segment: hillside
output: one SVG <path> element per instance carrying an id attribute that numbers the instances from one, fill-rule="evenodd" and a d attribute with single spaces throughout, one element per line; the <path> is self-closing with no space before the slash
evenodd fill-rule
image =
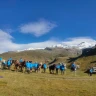
<path id="1" fill-rule="evenodd" d="M 69 56 L 63 57 L 59 57 L 55 58 L 51 63 L 50 61 L 50 64 L 54 63 L 55 64 L 62 62 L 67 64 L 67 67 L 70 67 L 70 65 L 73 61 L 74 62 L 78 65 L 80 65 L 80 70 L 84 70 L 83 71 L 92 66 L 96 66 L 96 47 L 92 48 L 87 48 L 82 50 L 82 54 L 78 56 L 74 57 Z"/>
<path id="2" fill-rule="evenodd" d="M 11 57 L 14 59 L 20 59 L 22 57 L 24 59 L 28 60 L 32 60 L 33 62 L 37 61 L 40 62 L 42 62 L 40 61 L 45 62 L 45 60 L 49 61 L 50 62 L 56 58 L 59 57 L 74 56 L 79 56 L 77 55 L 81 54 L 81 50 L 75 49 L 74 48 L 72 49 L 56 48 L 47 48 L 44 50 L 31 50 L 27 51 L 15 52 L 8 52 L 1 54 L 0 55 L 2 57 L 7 60 L 10 56 Z"/>
<path id="3" fill-rule="evenodd" d="M 45 63 L 43 62 L 48 61 L 47 64 L 57 64 L 62 62 L 67 64 L 67 66 L 71 65 L 69 64 L 75 61 L 76 63 L 76 64 L 80 65 L 80 69 L 82 70 L 86 70 L 87 68 L 91 66 L 95 66 L 96 62 L 96 49 L 95 47 L 93 48 L 87 48 L 81 51 L 82 50 L 73 49 L 75 48 L 71 49 L 57 48 L 47 48 L 44 50 L 33 50 L 18 52 L 7 52 L 0 55 L 2 57 L 7 60 L 10 56 L 11 57 L 14 59 L 20 59 L 22 57 L 24 59 L 28 60 L 32 60 L 33 62 L 38 61 L 38 62 L 42 62 Z"/>
<path id="4" fill-rule="evenodd" d="M 80 65 L 82 70 L 85 70 L 90 67 L 95 66 L 96 66 L 96 47 L 92 48 L 88 48 L 83 50 L 81 55 L 74 58 L 70 58 L 68 59 L 68 63 L 74 62 L 74 61 L 78 64 Z"/>

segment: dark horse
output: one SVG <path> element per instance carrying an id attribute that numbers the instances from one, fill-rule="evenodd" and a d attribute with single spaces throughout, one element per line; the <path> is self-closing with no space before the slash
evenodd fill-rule
<path id="1" fill-rule="evenodd" d="M 21 72 L 23 72 L 23 69 L 26 68 L 26 61 L 24 61 L 20 63 L 19 66 Z"/>
<path id="2" fill-rule="evenodd" d="M 49 66 L 49 70 L 50 74 L 54 74 L 54 72 L 56 68 L 56 64 L 53 64 Z"/>

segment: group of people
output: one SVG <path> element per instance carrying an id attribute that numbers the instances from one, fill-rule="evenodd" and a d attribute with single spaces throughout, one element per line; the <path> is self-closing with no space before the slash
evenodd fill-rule
<path id="1" fill-rule="evenodd" d="M 49 65 L 45 63 L 42 64 L 42 61 L 41 63 L 29 61 L 23 60 L 21 57 L 20 60 L 14 60 L 10 57 L 8 60 L 4 60 L 1 56 L 0 58 L 0 68 L 2 69 L 6 69 L 6 68 L 10 70 L 11 70 L 10 67 L 13 66 L 14 66 L 12 70 L 20 71 L 25 72 L 29 72 L 27 73 L 33 72 L 34 69 L 34 72 L 41 72 L 46 73 L 46 69 L 49 69 L 50 74 L 54 73 L 58 74 L 60 71 L 63 76 L 64 72 L 66 72 L 66 68 L 67 70 L 66 66 L 67 65 L 63 63 L 55 64 L 51 64 Z M 80 68 L 74 63 L 76 62 L 73 62 L 70 67 L 71 71 L 76 71 L 77 68 Z M 93 71 L 91 67 L 90 72 L 90 76 L 92 76 L 92 71 Z"/>
<path id="2" fill-rule="evenodd" d="M 35 72 L 41 72 L 41 68 L 42 68 L 44 73 L 45 73 L 47 68 L 47 64 L 45 62 L 44 64 L 36 62 L 34 63 L 31 61 L 27 61 L 25 64 L 26 69 L 28 73 L 32 72 L 32 70 L 33 68 Z"/>
<path id="3" fill-rule="evenodd" d="M 29 61 L 23 60 L 21 57 L 20 60 L 13 60 L 11 57 L 7 60 L 6 61 L 0 57 L 0 68 L 2 69 L 6 69 L 6 68 L 10 70 L 11 69 L 11 70 L 22 71 L 27 71 L 28 73 L 32 72 L 33 68 L 35 72 L 41 71 L 40 70 L 42 67 L 44 71 L 43 72 L 45 73 L 47 68 L 47 64 L 45 62 L 43 65 L 41 61 L 41 63 Z M 13 70 L 11 67 L 13 66 Z"/>

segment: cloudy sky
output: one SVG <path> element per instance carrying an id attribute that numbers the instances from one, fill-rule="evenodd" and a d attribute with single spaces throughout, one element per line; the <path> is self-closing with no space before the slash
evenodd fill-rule
<path id="1" fill-rule="evenodd" d="M 42 48 L 64 42 L 70 44 L 78 42 L 79 43 L 84 41 L 89 42 L 96 42 L 96 0 L 0 0 L 0 53 L 8 51 L 19 50 L 25 49 L 28 48 Z"/>

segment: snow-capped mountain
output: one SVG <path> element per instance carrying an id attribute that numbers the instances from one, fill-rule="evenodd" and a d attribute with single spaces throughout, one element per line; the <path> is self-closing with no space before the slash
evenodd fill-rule
<path id="1" fill-rule="evenodd" d="M 44 48 L 29 48 L 27 49 L 21 50 L 17 50 L 17 52 L 26 51 L 31 50 L 35 50 L 46 49 Z"/>
<path id="2" fill-rule="evenodd" d="M 78 44 L 72 44 L 66 43 L 58 44 L 54 47 L 56 47 L 69 48 L 76 48 L 81 49 L 94 47 L 96 43 L 90 43 L 86 42 L 82 42 Z"/>
<path id="3" fill-rule="evenodd" d="M 55 45 L 49 47 L 51 48 L 58 48 L 56 47 L 63 48 L 68 48 L 68 49 L 72 48 L 81 49 L 94 47 L 96 44 L 95 42 L 92 43 L 88 42 L 84 42 L 76 43 L 72 43 L 66 42 L 68 43 L 64 42 L 60 43 L 62 44 L 59 44 Z M 31 50 L 35 50 L 46 49 L 44 48 L 27 48 L 29 49 L 19 50 L 15 51 L 18 52 Z M 45 46 L 48 47 L 50 46 Z"/>
<path id="4" fill-rule="evenodd" d="M 71 44 L 67 43 L 58 44 L 54 47 L 56 47 L 69 48 L 76 48 L 81 49 L 94 47 L 96 44 L 96 43 L 90 43 L 86 42 L 82 42 L 80 43 Z"/>

